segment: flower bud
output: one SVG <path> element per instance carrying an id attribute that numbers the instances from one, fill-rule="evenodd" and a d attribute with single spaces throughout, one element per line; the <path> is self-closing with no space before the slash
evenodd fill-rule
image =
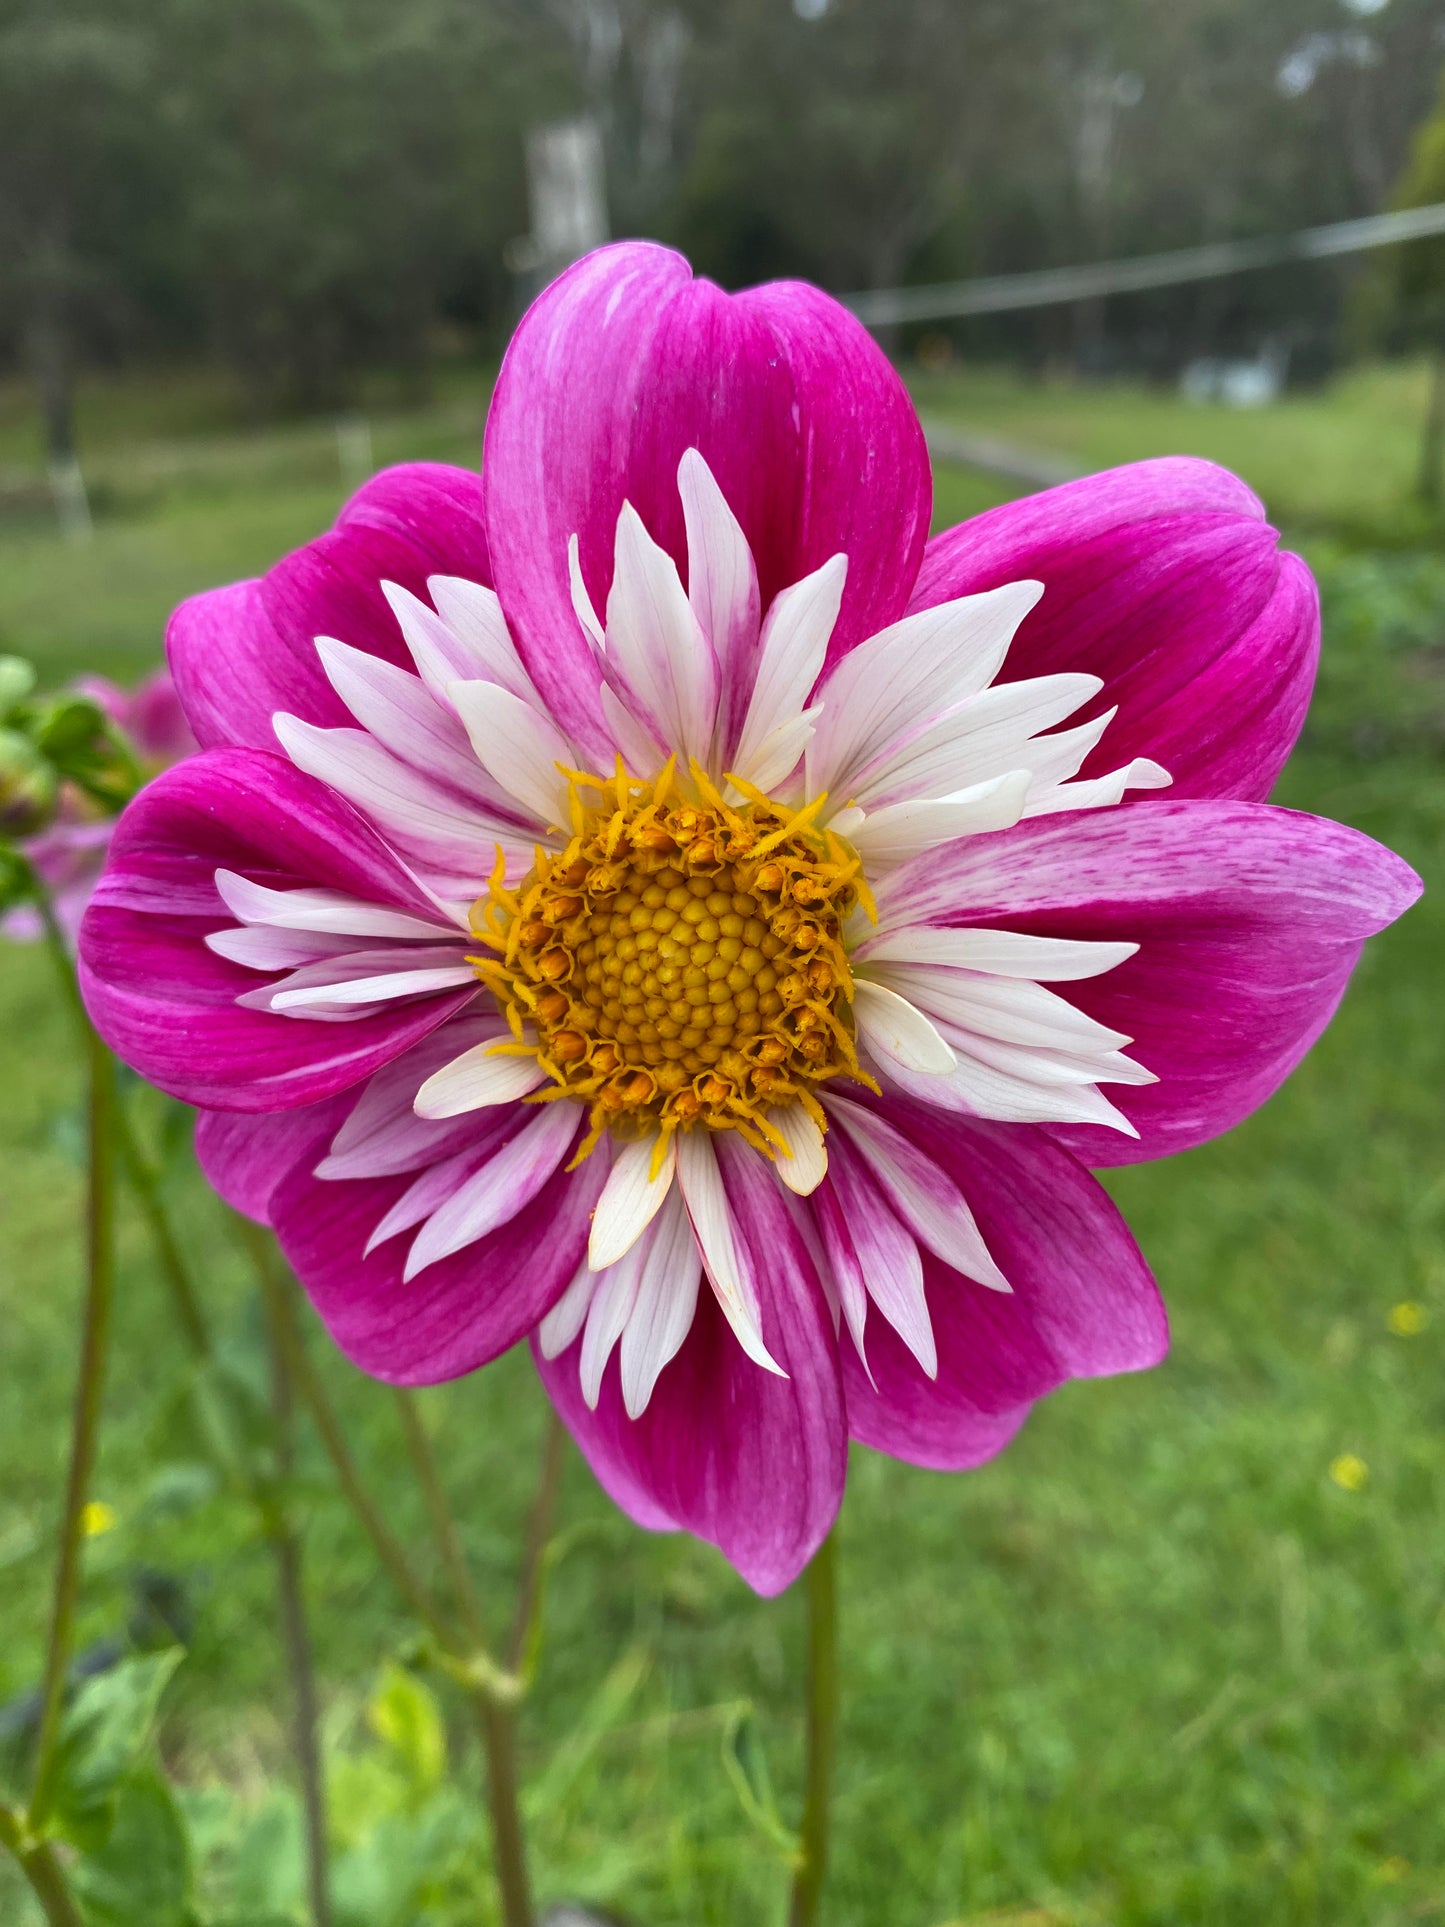
<path id="1" fill-rule="evenodd" d="M 16 707 L 32 693 L 36 682 L 36 671 L 28 661 L 16 656 L 0 655 L 0 719 L 10 718 Z"/>
<path id="2" fill-rule="evenodd" d="M 30 836 L 43 829 L 53 817 L 58 798 L 58 783 L 54 769 L 27 736 L 4 727 L 0 732 L 0 835 L 15 838 Z"/>

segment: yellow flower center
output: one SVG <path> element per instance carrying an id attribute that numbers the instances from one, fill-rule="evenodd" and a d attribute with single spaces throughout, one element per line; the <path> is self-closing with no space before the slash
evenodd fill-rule
<path id="1" fill-rule="evenodd" d="M 606 1127 L 622 1137 L 694 1127 L 732 1128 L 769 1153 L 784 1143 L 768 1112 L 797 1101 L 823 1124 L 815 1087 L 839 1074 L 860 1080 L 851 1015 L 852 980 L 843 938 L 844 919 L 859 901 L 872 912 L 857 856 L 839 836 L 812 826 L 824 799 L 798 811 L 747 788 L 742 802 L 730 804 L 695 766 L 683 783 L 671 763 L 651 782 L 630 777 L 620 765 L 612 780 L 570 771 L 573 836 L 557 854 L 538 849 L 533 870 L 513 889 L 498 872 L 472 912 L 473 931 L 495 955 L 470 960 L 508 1017 L 516 1042 L 499 1048 L 534 1055 L 553 1081 L 536 1098 L 574 1097 L 590 1104 L 591 1126 L 581 1157 Z"/>

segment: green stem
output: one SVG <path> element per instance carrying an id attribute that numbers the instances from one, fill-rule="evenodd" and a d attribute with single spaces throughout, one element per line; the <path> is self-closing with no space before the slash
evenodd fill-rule
<path id="1" fill-rule="evenodd" d="M 551 1534 L 565 1457 L 566 1431 L 555 1409 L 549 1406 L 547 1428 L 538 1483 L 528 1517 L 516 1605 L 506 1655 L 506 1666 L 512 1674 L 520 1674 L 526 1664 L 541 1604 L 543 1563 Z"/>
<path id="2" fill-rule="evenodd" d="M 87 1282 L 80 1367 L 73 1412 L 71 1456 L 64 1505 L 31 1798 L 27 1818 L 30 1831 L 38 1836 L 55 1798 L 57 1752 L 72 1646 L 80 1577 L 83 1512 L 91 1482 L 102 1398 L 114 1280 L 114 1143 L 115 1088 L 113 1059 L 93 1030 L 87 1042 L 88 1115 Z"/>
<path id="3" fill-rule="evenodd" d="M 167 1215 L 155 1171 L 140 1149 L 123 1104 L 117 1101 L 114 1112 L 116 1133 L 121 1159 L 156 1246 L 160 1268 L 171 1294 L 184 1336 L 194 1355 L 202 1361 L 210 1355 L 209 1337 L 189 1273 Z M 80 995 L 74 966 L 49 894 L 42 890 L 35 901 L 61 988 L 62 998 L 84 1044 L 93 1031 Z"/>
<path id="4" fill-rule="evenodd" d="M 485 1759 L 495 1867 L 505 1927 L 531 1927 L 532 1913 L 525 1844 L 520 1814 L 516 1760 L 516 1716 L 514 1704 L 506 1703 L 485 1683 L 474 1688 L 471 1696 Z M 428 1508 L 439 1549 L 462 1617 L 473 1663 L 479 1660 L 494 1674 L 497 1670 L 487 1651 L 481 1606 L 432 1448 L 412 1393 L 398 1392 L 397 1397 L 407 1448 Z"/>
<path id="5" fill-rule="evenodd" d="M 211 1357 L 211 1344 L 204 1317 L 160 1191 L 158 1174 L 142 1152 L 122 1103 L 117 1105 L 116 1132 L 122 1164 L 153 1239 L 160 1270 L 165 1279 L 186 1344 L 199 1363 Z"/>
<path id="6" fill-rule="evenodd" d="M 456 1649 L 456 1635 L 411 1569 L 406 1555 L 369 1495 L 322 1383 L 305 1349 L 294 1315 L 291 1293 L 272 1236 L 250 1220 L 236 1216 L 236 1226 L 251 1255 L 295 1383 L 305 1403 L 343 1491 L 383 1566 L 408 1604 L 448 1653 Z"/>
<path id="7" fill-rule="evenodd" d="M 395 1396 L 408 1455 L 422 1492 L 456 1606 L 457 1605 L 472 1653 L 484 1653 L 487 1647 L 481 1603 L 469 1569 L 428 1436 L 413 1392 L 397 1387 Z"/>
<path id="8" fill-rule="evenodd" d="M 268 1296 L 266 1303 L 277 1463 L 282 1489 L 278 1503 L 272 1509 L 271 1543 L 275 1560 L 282 1632 L 290 1690 L 294 1748 L 302 1792 L 308 1892 L 313 1927 L 330 1927 L 332 1917 L 329 1889 L 325 1785 L 318 1735 L 319 1717 L 315 1672 L 304 1601 L 301 1544 L 290 1518 L 287 1488 L 294 1474 L 295 1452 L 294 1385 L 274 1302 Z"/>
<path id="9" fill-rule="evenodd" d="M 474 1694 L 474 1705 L 485 1758 L 495 1874 L 501 1901 L 504 1927 L 532 1927 L 533 1920 L 524 1836 L 521 1823 L 516 1762 L 516 1716 L 514 1707 L 501 1704 L 484 1690 Z"/>
<path id="10" fill-rule="evenodd" d="M 830 1531 L 803 1575 L 808 1627 L 805 1795 L 800 1838 L 800 1859 L 794 1876 L 789 1917 L 790 1927 L 812 1927 L 816 1921 L 827 1868 L 830 1825 L 830 1803 L 835 1758 L 838 1705 L 836 1552 L 834 1536 Z"/>
<path id="11" fill-rule="evenodd" d="M 485 1755 L 496 1875 L 505 1927 L 532 1927 L 533 1920 L 518 1796 L 514 1705 L 518 1684 L 496 1665 L 481 1642 L 481 1613 L 428 1439 L 413 1405 L 403 1398 L 399 1404 L 406 1436 L 445 1563 L 460 1575 L 458 1604 L 468 1623 L 461 1639 L 427 1592 L 367 1491 L 325 1390 L 306 1352 L 294 1317 L 292 1295 L 272 1236 L 239 1216 L 236 1224 L 251 1253 L 269 1305 L 275 1308 L 277 1338 L 344 1492 L 384 1568 L 452 1663 L 450 1670 L 468 1686 Z"/>
<path id="12" fill-rule="evenodd" d="M 33 1839 L 19 1815 L 0 1804 L 0 1842 L 12 1855 L 27 1880 L 51 1927 L 84 1927 L 83 1918 L 71 1893 L 63 1870 L 49 1841 Z"/>

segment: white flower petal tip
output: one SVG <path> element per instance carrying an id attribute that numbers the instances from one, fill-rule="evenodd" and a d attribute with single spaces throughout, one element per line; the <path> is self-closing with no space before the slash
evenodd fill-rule
<path id="1" fill-rule="evenodd" d="M 567 788 L 558 766 L 571 767 L 577 761 L 568 743 L 551 721 L 526 701 L 492 681 L 454 681 L 447 685 L 447 696 L 454 705 L 478 758 L 493 779 L 544 827 L 556 827 L 567 820 Z"/>
<path id="2" fill-rule="evenodd" d="M 546 1081 L 546 1075 L 533 1056 L 498 1049 L 498 1040 L 488 1040 L 471 1048 L 430 1076 L 418 1089 L 413 1107 L 417 1116 L 430 1120 L 446 1119 L 478 1109 L 516 1101 Z"/>
<path id="3" fill-rule="evenodd" d="M 655 1178 L 651 1170 L 657 1143 L 655 1136 L 628 1142 L 616 1156 L 594 1212 L 588 1247 L 588 1264 L 598 1273 L 622 1260 L 645 1231 L 665 1201 L 672 1185 L 677 1163 L 676 1140 L 669 1139 Z"/>
<path id="4" fill-rule="evenodd" d="M 597 1282 L 596 1275 L 584 1261 L 562 1295 L 542 1320 L 537 1333 L 538 1343 L 544 1359 L 551 1361 L 568 1349 L 583 1328 Z"/>
<path id="5" fill-rule="evenodd" d="M 958 1067 L 955 1053 L 929 1019 L 905 998 L 879 984 L 860 977 L 855 979 L 853 1005 L 860 1037 L 874 1054 L 899 1062 L 907 1069 L 926 1075 L 947 1075 Z"/>
<path id="6" fill-rule="evenodd" d="M 671 751 L 685 757 L 707 757 L 716 716 L 720 677 L 715 647 L 702 631 L 672 557 L 654 541 L 631 503 L 624 502 L 617 522 L 613 582 L 606 602 L 604 672 L 623 701 Z"/>
<path id="7" fill-rule="evenodd" d="M 780 1181 L 798 1196 L 807 1197 L 815 1191 L 826 1175 L 828 1163 L 824 1134 L 812 1117 L 798 1103 L 779 1108 L 769 1114 L 768 1123 L 786 1143 L 787 1151 L 778 1155 L 775 1166 Z"/>
<path id="8" fill-rule="evenodd" d="M 581 627 L 599 653 L 603 651 L 605 644 L 605 632 L 592 602 L 581 571 L 579 537 L 575 532 L 569 537 L 567 549 L 570 593 L 573 608 Z"/>
<path id="9" fill-rule="evenodd" d="M 956 1183 L 933 1159 L 910 1142 L 895 1126 L 854 1100 L 825 1093 L 824 1102 L 834 1125 L 842 1130 L 849 1145 L 861 1155 L 899 1222 L 946 1264 L 989 1289 L 1010 1295 L 1013 1289 L 988 1250 L 967 1202 Z"/>
<path id="10" fill-rule="evenodd" d="M 856 950 L 857 963 L 937 964 L 1037 982 L 1082 980 L 1106 973 L 1138 952 L 1137 942 L 1059 939 L 972 926 L 961 927 L 914 925 L 886 930 L 866 939 Z"/>
<path id="11" fill-rule="evenodd" d="M 676 1174 L 708 1278 L 716 1299 L 746 1355 L 763 1368 L 785 1379 L 790 1375 L 772 1358 L 763 1340 L 759 1308 L 752 1283 L 740 1264 L 726 1196 L 714 1146 L 704 1130 L 692 1130 L 679 1135 Z"/>

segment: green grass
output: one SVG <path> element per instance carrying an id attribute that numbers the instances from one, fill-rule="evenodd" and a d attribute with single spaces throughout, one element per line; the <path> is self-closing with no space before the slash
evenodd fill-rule
<path id="1" fill-rule="evenodd" d="M 1191 404 L 1170 389 L 1130 383 L 1045 385 L 988 369 L 911 378 L 920 411 L 978 430 L 1005 434 L 1026 446 L 1074 457 L 1086 468 L 1101 468 L 1149 454 L 1184 453 L 1209 457 L 1237 470 L 1263 498 L 1276 521 L 1297 529 L 1347 531 L 1357 539 L 1390 546 L 1440 539 L 1444 525 L 1412 500 L 1429 377 L 1423 364 L 1390 364 L 1353 370 L 1323 390 L 1287 395 L 1276 403 L 1250 410 Z"/>
<path id="2" fill-rule="evenodd" d="M 1316 717 L 1279 800 L 1342 817 L 1399 848 L 1434 885 L 1421 907 L 1369 950 L 1336 1024 L 1281 1094 L 1226 1141 L 1110 1181 L 1162 1282 L 1175 1322 L 1171 1360 L 1149 1376 L 1069 1387 L 1040 1407 L 1010 1452 L 977 1474 L 945 1479 L 856 1451 L 841 1529 L 844 1702 L 831 1927 L 1242 1927 L 1399 1927 L 1445 1915 L 1445 1178 L 1438 965 L 1445 940 L 1445 707 L 1439 671 L 1445 564 L 1432 555 L 1381 558 L 1317 540 L 1330 639 Z M 782 1866 L 740 1807 L 721 1757 L 730 1708 L 750 1702 L 784 1815 L 796 1815 L 800 1764 L 801 1604 L 756 1601 L 708 1548 L 638 1533 L 608 1505 L 575 1458 L 567 1473 L 541 1680 L 524 1722 L 544 1894 L 589 1893 L 651 1927 L 781 1923 Z M 140 1226 L 128 1218 L 98 1488 L 119 1522 L 90 1546 L 82 1638 L 123 1627 L 140 1569 L 180 1576 L 196 1613 L 192 1649 L 169 1698 L 162 1748 L 173 1777 L 194 1790 L 224 1783 L 260 1812 L 285 1772 L 284 1705 L 266 1551 L 233 1501 L 206 1491 L 180 1411 L 186 1366 Z M 0 952 L 0 1313 L 5 1330 L 0 1446 L 0 1702 L 36 1677 L 65 1441 L 80 1257 L 75 1066 L 42 956 Z M 133 671 L 155 657 L 160 618 L 179 592 L 254 569 L 319 525 L 339 495 L 334 475 L 286 476 L 284 458 L 245 481 L 250 437 L 208 492 L 169 489 L 102 524 L 90 550 L 66 550 L 38 531 L 0 540 L 0 637 L 63 671 L 94 664 Z M 374 1767 L 361 1713 L 384 1657 L 408 1649 L 412 1631 L 309 1447 L 305 1464 L 309 1585 L 347 1837 L 366 1825 L 360 1787 Z M 527 1361 L 516 1356 L 425 1401 L 494 1619 L 502 1615 L 544 1409 Z M 1103 459 L 1177 445 L 1141 397 L 1071 396 L 997 397 L 987 425 Z M 248 1277 L 216 1207 L 181 1164 L 169 1184 L 207 1299 L 239 1370 L 260 1369 Z M 401 1535 L 428 1558 L 388 1394 L 354 1374 L 311 1333 L 351 1432 Z M 443 1900 L 395 1920 L 460 1927 L 487 1920 L 481 1849 L 462 1827 L 463 1848 L 437 1860 Z M 1246 473 L 1270 441 L 1261 418 L 1188 413 Z M 950 517 L 995 497 L 990 485 L 940 476 L 940 511 Z M 478 1765 L 455 1718 L 448 1729 L 458 1786 L 473 1788 Z M 1351 1452 L 1369 1468 L 1361 1490 L 1336 1485 L 1329 1466 Z M 1390 1313 L 1403 1300 L 1425 1307 L 1424 1330 L 1397 1336 Z M 0 1875 L 0 1919 L 31 1921 Z M 403 423 L 377 436 L 383 459 L 403 453 Z"/>

